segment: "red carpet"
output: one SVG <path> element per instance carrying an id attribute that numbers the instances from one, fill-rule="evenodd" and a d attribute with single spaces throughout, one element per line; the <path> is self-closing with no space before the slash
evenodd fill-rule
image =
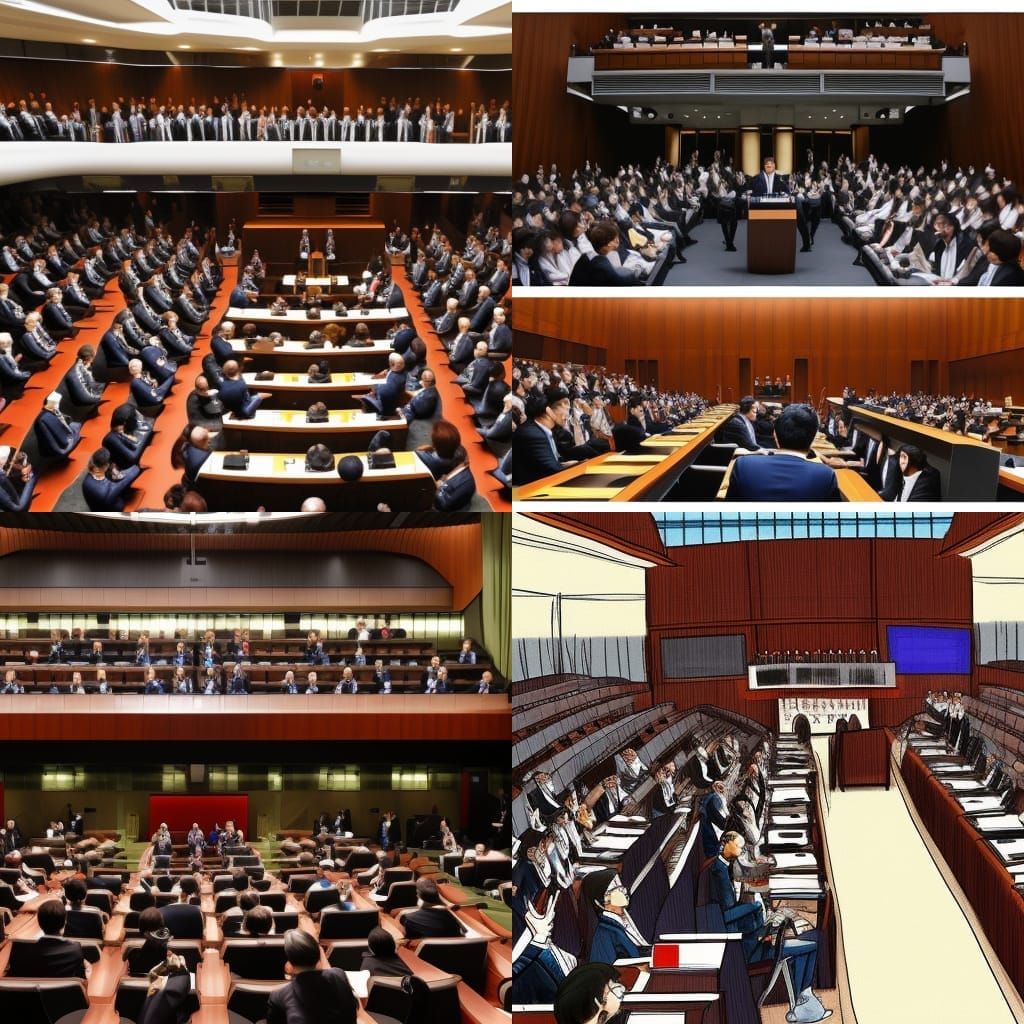
<path id="1" fill-rule="evenodd" d="M 210 350 L 210 331 L 227 316 L 231 292 L 237 282 L 238 266 L 225 266 L 222 285 L 212 303 L 211 314 L 196 342 L 189 361 L 180 365 L 177 374 L 177 382 L 165 403 L 164 411 L 156 422 L 154 437 L 139 463 L 145 470 L 138 479 L 125 509 L 128 513 L 142 508 L 160 509 L 164 507 L 163 496 L 170 487 L 181 482 L 182 471 L 171 466 L 171 452 L 187 421 L 187 399 L 192 390 L 195 378 L 201 371 L 202 361 Z"/>
<path id="2" fill-rule="evenodd" d="M 58 352 L 45 371 L 33 374 L 27 384 L 24 394 L 9 405 L 2 414 L 2 421 L 11 425 L 0 437 L 0 444 L 20 446 L 28 435 L 47 395 L 57 388 L 76 360 L 76 352 L 81 345 L 90 344 L 99 351 L 101 338 L 118 312 L 126 306 L 115 277 L 109 281 L 104 295 L 96 301 L 97 311 L 93 316 L 76 324 L 80 329 L 77 339 L 68 338 L 58 343 Z M 32 512 L 51 511 L 61 493 L 84 468 L 92 451 L 97 447 L 109 428 L 109 419 L 112 409 L 127 398 L 127 384 L 114 384 L 107 387 L 98 415 L 83 424 L 82 439 L 65 463 L 53 469 L 37 481 L 31 508 Z"/>
<path id="3" fill-rule="evenodd" d="M 427 363 L 435 371 L 438 389 L 442 398 L 444 418 L 455 425 L 459 430 L 470 459 L 470 464 L 479 494 L 484 497 L 495 511 L 504 512 L 511 511 L 511 503 L 503 497 L 501 484 L 490 473 L 496 466 L 497 460 L 477 433 L 472 406 L 467 402 L 460 386 L 455 382 L 457 375 L 448 364 L 449 356 L 442 341 L 436 332 L 406 274 L 404 266 L 397 264 L 392 267 L 393 277 L 407 299 L 407 307 L 412 321 L 428 352 Z"/>

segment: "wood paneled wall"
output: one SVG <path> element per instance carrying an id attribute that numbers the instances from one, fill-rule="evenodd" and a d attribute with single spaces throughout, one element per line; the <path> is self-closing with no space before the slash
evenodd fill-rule
<path id="1" fill-rule="evenodd" d="M 1024 347 L 951 362 L 949 369 L 950 387 L 955 392 L 966 392 L 991 395 L 1000 402 L 1006 396 L 1012 397 L 1015 405 L 1024 401 Z"/>
<path id="2" fill-rule="evenodd" d="M 402 99 L 419 96 L 431 104 L 438 97 L 469 113 L 469 104 L 488 103 L 493 97 L 499 104 L 512 96 L 511 73 L 430 69 L 397 70 L 379 69 L 306 69 L 189 67 L 183 66 L 155 67 L 133 66 L 111 63 L 79 63 L 72 65 L 32 60 L 6 60 L 0 64 L 0 97 L 6 102 L 45 92 L 58 109 L 67 109 L 76 99 L 84 109 L 92 97 L 100 108 L 121 97 L 155 97 L 158 103 L 200 103 L 237 94 L 258 105 L 305 105 L 310 98 L 318 108 L 326 103 L 341 112 L 343 105 L 376 104 L 381 95 Z M 323 91 L 313 90 L 313 73 L 324 78 Z M 465 131 L 468 125 L 457 122 L 457 130 Z"/>
<path id="3" fill-rule="evenodd" d="M 201 536 L 199 550 L 240 550 L 252 552 L 256 558 L 260 551 L 316 550 L 345 551 L 385 551 L 416 557 L 430 565 L 452 584 L 450 609 L 461 610 L 480 593 L 482 585 L 481 526 L 477 523 L 425 529 L 400 529 L 294 534 L 255 533 L 242 535 L 214 534 Z M 188 534 L 86 534 L 48 530 L 0 528 L 0 557 L 14 551 L 76 549 L 117 552 L 123 557 L 137 557 L 143 568 L 146 551 L 188 552 L 190 541 Z M 183 602 L 175 595 L 163 599 L 156 595 L 146 598 L 148 608 L 181 608 L 196 602 L 187 596 Z M 216 607 L 251 607 L 254 600 L 267 607 L 268 599 L 266 590 L 250 592 L 248 604 L 235 604 L 246 595 L 232 595 L 228 603 Z M 47 608 L 82 607 L 79 596 L 55 594 L 46 598 L 57 603 L 42 606 Z M 367 590 L 401 590 L 401 581 L 366 580 Z M 303 597 L 294 596 L 302 608 L 310 606 L 310 594 L 306 590 Z M 339 608 L 341 598 L 326 591 L 323 598 Z M 91 604 L 92 608 L 119 607 L 117 600 Z M 425 600 L 436 607 L 439 595 L 435 594 Z M 215 601 L 225 598 L 226 592 L 218 588 Z M 36 607 L 41 598 L 31 598 Z"/>
<path id="4" fill-rule="evenodd" d="M 682 709 L 707 702 L 747 714 L 766 725 L 777 724 L 777 699 L 785 694 L 779 691 L 749 692 L 746 677 L 683 681 L 666 680 L 662 671 L 661 640 L 666 637 L 740 634 L 745 637 L 748 657 L 761 650 L 874 649 L 884 658 L 888 624 L 919 624 L 972 628 L 971 569 L 968 560 L 937 557 L 943 542 L 927 540 L 845 539 L 731 543 L 668 549 L 677 565 L 647 570 L 648 666 L 653 702 L 672 700 Z M 872 724 L 898 724 L 919 708 L 922 695 L 934 688 L 968 689 L 968 677 L 899 675 L 895 691 L 854 690 L 844 695 L 871 698 Z M 715 586 L 695 586 L 694 580 L 714 580 Z"/>
<path id="5" fill-rule="evenodd" d="M 960 13 L 929 14 L 934 34 L 949 45 L 958 46 L 964 41 L 968 42 L 971 70 L 971 92 L 945 107 L 945 116 L 939 123 L 941 149 L 958 162 L 973 162 L 980 168 L 990 161 L 997 170 L 1021 183 L 1024 178 L 1024 98 L 1020 86 L 1020 55 L 1024 46 L 1024 18 L 1019 14 L 978 13 L 966 10 Z"/>
<path id="6" fill-rule="evenodd" d="M 515 174 L 533 173 L 540 162 L 546 167 L 553 162 L 563 171 L 570 171 L 588 159 L 609 167 L 622 139 L 626 116 L 615 107 L 603 107 L 567 93 L 567 64 L 572 44 L 576 43 L 582 52 L 622 18 L 614 14 L 553 14 L 527 15 L 515 14 L 513 18 L 514 54 L 514 82 L 513 111 L 522 112 L 513 118 Z M 662 128 L 633 130 L 654 136 L 656 154 L 662 152 L 664 144 Z M 631 131 L 630 144 L 637 144 Z"/>
<path id="7" fill-rule="evenodd" d="M 941 298 L 728 298 L 660 299 L 633 296 L 620 298 L 576 298 L 519 300 L 515 327 L 550 340 L 551 353 L 542 356 L 556 361 L 565 341 L 607 349 L 607 368 L 620 373 L 630 359 L 656 360 L 659 387 L 691 390 L 726 401 L 739 399 L 739 360 L 750 359 L 753 375 L 793 375 L 795 359 L 808 359 L 808 393 L 813 403 L 850 383 L 863 395 L 869 388 L 910 390 L 914 363 L 939 360 L 938 388 L 950 387 L 949 360 L 1024 347 L 1024 302 L 1015 299 Z M 1001 384 L 991 393 L 1001 398 L 1006 392 Z"/>

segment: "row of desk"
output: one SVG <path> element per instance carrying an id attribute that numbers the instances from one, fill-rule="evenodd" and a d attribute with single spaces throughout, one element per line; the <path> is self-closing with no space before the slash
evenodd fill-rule
<path id="1" fill-rule="evenodd" d="M 720 405 L 706 411 L 703 415 L 664 434 L 653 435 L 641 443 L 642 454 L 611 452 L 567 469 L 543 479 L 514 489 L 514 501 L 655 501 L 664 499 L 687 470 L 696 465 L 721 428 L 735 412 L 735 405 Z M 839 469 L 837 473 L 842 498 L 846 501 L 880 501 L 879 496 L 861 476 L 852 470 Z M 730 477 L 731 462 L 721 479 L 717 495 L 719 500 L 725 499 Z M 818 445 L 824 450 L 833 451 L 832 446 L 819 439 Z"/>
<path id="2" fill-rule="evenodd" d="M 595 71 L 719 69 L 724 70 L 745 70 L 762 58 L 762 45 L 743 46 L 701 43 L 643 44 L 635 48 L 617 48 L 595 51 Z M 922 46 L 882 46 L 863 44 L 837 46 L 777 45 L 775 49 L 776 60 L 784 62 L 789 70 L 898 70 L 926 71 L 941 70 L 943 53 L 941 49 Z"/>
<path id="3" fill-rule="evenodd" d="M 901 765 L 901 774 L 918 814 L 973 908 L 989 941 L 1019 993 L 1024 994 L 1024 900 L 1017 885 L 1024 884 L 1024 827 L 1016 814 L 1004 814 L 996 798 L 952 793 L 934 773 L 935 760 L 945 749 L 945 743 L 923 734 L 911 734 Z"/>

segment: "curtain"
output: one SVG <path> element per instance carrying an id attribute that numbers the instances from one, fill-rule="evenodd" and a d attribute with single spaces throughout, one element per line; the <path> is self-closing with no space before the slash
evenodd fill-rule
<path id="1" fill-rule="evenodd" d="M 512 542 L 510 513 L 482 512 L 483 570 L 482 619 L 484 645 L 490 653 L 496 670 L 506 680 L 510 678 L 511 666 L 511 556 Z"/>

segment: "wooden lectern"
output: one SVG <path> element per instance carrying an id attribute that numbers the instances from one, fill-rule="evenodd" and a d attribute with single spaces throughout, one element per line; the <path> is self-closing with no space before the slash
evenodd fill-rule
<path id="1" fill-rule="evenodd" d="M 755 274 L 792 274 L 795 270 L 797 212 L 794 207 L 752 207 L 748 211 L 747 252 L 747 271 Z"/>
<path id="2" fill-rule="evenodd" d="M 322 251 L 313 251 L 308 258 L 308 268 L 307 272 L 309 277 L 326 277 L 326 263 L 324 255 Z"/>

